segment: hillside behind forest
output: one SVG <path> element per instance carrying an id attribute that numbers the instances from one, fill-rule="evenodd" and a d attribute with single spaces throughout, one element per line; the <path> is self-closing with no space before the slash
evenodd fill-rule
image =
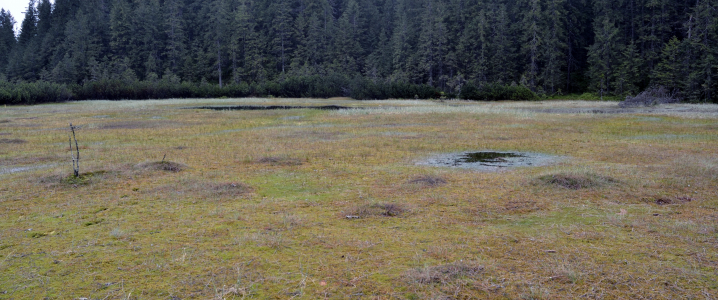
<path id="1" fill-rule="evenodd" d="M 601 96 L 623 97 L 636 94 L 654 84 L 676 91 L 685 101 L 718 102 L 718 1 L 710 0 L 374 0 L 58 0 L 31 0 L 24 20 L 14 20 L 7 11 L 0 12 L 0 99 L 9 104 L 91 98 L 95 99 L 264 95 L 289 96 L 350 96 L 358 98 L 461 96 L 466 87 L 491 87 L 489 94 L 502 89 L 511 90 L 485 99 L 526 95 L 524 87 L 539 96 L 590 93 Z M 18 35 L 13 30 L 14 22 L 21 22 Z"/>

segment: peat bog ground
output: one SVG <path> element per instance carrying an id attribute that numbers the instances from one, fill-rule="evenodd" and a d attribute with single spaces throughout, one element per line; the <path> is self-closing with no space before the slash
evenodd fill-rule
<path id="1" fill-rule="evenodd" d="M 544 299 L 715 299 L 718 288 L 718 121 L 718 106 L 674 104 L 647 109 L 619 110 L 616 103 L 567 101 L 545 102 L 379 101 L 268 99 L 219 99 L 215 100 L 93 101 L 23 107 L 3 107 L 0 119 L 0 299 Z M 80 177 L 72 177 L 68 136 L 69 123 L 75 125 L 80 154 Z M 283 109 L 213 110 L 199 107 L 279 107 Z M 484 165 L 472 168 L 454 167 L 456 162 Z M 346 109 L 310 109 L 305 106 L 350 108 Z M 517 163 L 535 156 L 540 163 Z"/>

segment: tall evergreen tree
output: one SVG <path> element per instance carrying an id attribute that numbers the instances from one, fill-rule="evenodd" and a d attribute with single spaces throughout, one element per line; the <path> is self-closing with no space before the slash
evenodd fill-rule
<path id="1" fill-rule="evenodd" d="M 614 69 L 617 64 L 617 56 L 621 53 L 620 40 L 620 31 L 615 22 L 616 15 L 612 5 L 614 3 L 610 0 L 598 0 L 596 3 L 597 18 L 594 24 L 595 40 L 593 45 L 589 47 L 588 61 L 590 65 L 589 74 L 592 89 L 599 92 L 602 98 L 604 94 L 610 94 L 613 80 L 615 76 Z"/>
<path id="2" fill-rule="evenodd" d="M 432 86 L 436 84 L 435 80 L 441 78 L 443 75 L 444 59 L 447 51 L 446 28 L 444 21 L 446 11 L 438 1 L 434 0 L 426 0 L 422 18 L 418 49 L 419 50 L 421 70 L 427 83 Z"/>
<path id="3" fill-rule="evenodd" d="M 565 0 L 547 0 L 547 5 L 545 11 L 545 27 L 543 30 L 543 34 L 542 60 L 544 65 L 543 70 L 540 76 L 542 80 L 543 88 L 548 94 L 554 94 L 563 84 L 563 72 L 565 65 L 565 53 L 566 43 L 565 41 L 566 37 L 564 29 L 565 15 L 563 9 L 565 4 Z"/>
<path id="4" fill-rule="evenodd" d="M 163 12 L 165 23 L 164 25 L 166 38 L 165 43 L 163 56 L 165 57 L 165 66 L 172 74 L 176 74 L 180 73 L 180 65 L 185 58 L 185 56 L 187 49 L 186 44 L 187 40 L 183 15 L 184 4 L 182 0 L 166 0 L 164 3 Z"/>
<path id="5" fill-rule="evenodd" d="M 523 31 L 524 33 L 522 42 L 523 46 L 522 50 L 523 54 L 526 58 L 526 70 L 524 73 L 522 82 L 525 82 L 529 88 L 535 91 L 538 83 L 539 65 L 541 59 L 541 52 L 540 50 L 543 45 L 542 30 L 542 12 L 539 0 L 528 0 L 527 13 L 524 18 L 523 23 Z"/>
<path id="6" fill-rule="evenodd" d="M 291 9 L 289 0 L 279 0 L 272 3 L 274 15 L 272 21 L 271 31 L 273 36 L 272 43 L 272 52 L 276 54 L 277 65 L 282 74 L 286 73 L 286 68 L 288 64 L 290 53 L 292 46 L 290 42 L 291 30 L 293 19 L 291 13 Z"/>
<path id="7" fill-rule="evenodd" d="M 5 11 L 4 9 L 0 9 L 0 74 L 4 74 L 8 61 L 10 55 L 16 43 L 14 28 L 15 21 L 9 11 Z"/>

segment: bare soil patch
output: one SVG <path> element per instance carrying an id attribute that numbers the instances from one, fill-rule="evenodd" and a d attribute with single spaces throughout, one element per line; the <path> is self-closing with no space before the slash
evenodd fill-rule
<path id="1" fill-rule="evenodd" d="M 18 139 L 0 139 L 0 144 L 23 144 L 28 142 L 26 140 Z"/>

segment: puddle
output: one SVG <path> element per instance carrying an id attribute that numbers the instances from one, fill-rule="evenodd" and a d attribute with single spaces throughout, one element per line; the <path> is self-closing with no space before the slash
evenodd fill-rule
<path id="1" fill-rule="evenodd" d="M 419 165 L 423 165 L 439 167 L 451 167 L 476 170 L 481 171 L 497 171 L 502 169 L 520 167 L 533 167 L 544 166 L 556 163 L 562 159 L 561 157 L 538 153 L 522 152 L 478 151 L 480 152 L 468 152 L 454 153 L 438 155 L 417 163 Z"/>
<path id="2" fill-rule="evenodd" d="M 219 111 L 236 110 L 246 110 L 250 111 L 255 110 L 284 110 L 305 109 L 328 110 L 342 110 L 353 109 L 350 107 L 339 106 L 333 105 L 326 106 L 210 106 L 190 107 L 186 109 L 206 109 Z"/>

